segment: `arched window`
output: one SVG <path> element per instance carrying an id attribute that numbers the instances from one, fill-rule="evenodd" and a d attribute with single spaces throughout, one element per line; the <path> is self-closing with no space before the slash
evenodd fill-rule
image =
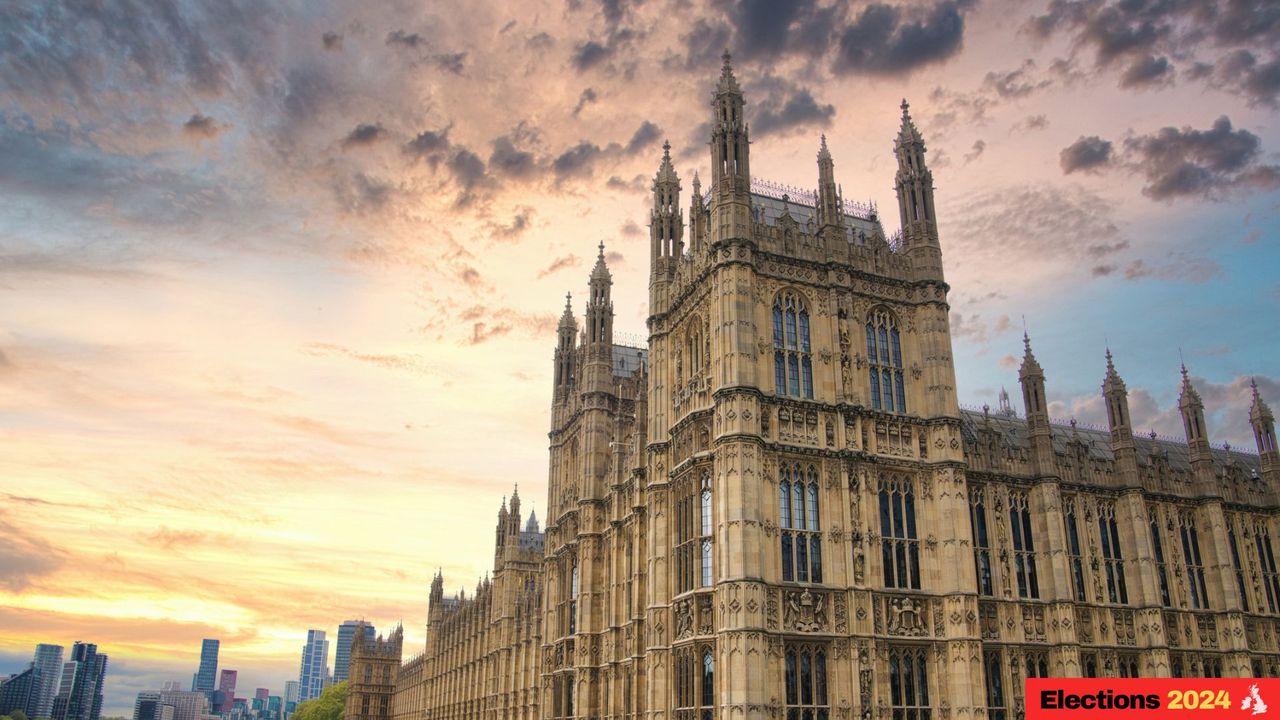
<path id="1" fill-rule="evenodd" d="M 1202 559 L 1199 546 L 1197 529 L 1193 515 L 1187 511 L 1179 512 L 1179 529 L 1182 545 L 1191 604 L 1192 609 L 1209 609 L 1209 603 Z"/>
<path id="2" fill-rule="evenodd" d="M 871 405 L 873 409 L 902 413 L 906 413 L 905 386 L 900 333 L 893 316 L 883 308 L 874 311 L 869 315 L 866 326 L 867 354 Z"/>
<path id="3" fill-rule="evenodd" d="M 921 647 L 891 647 L 889 651 L 889 673 L 892 716 L 904 720 L 929 720 L 931 711 L 928 689 L 929 683 L 926 648 Z"/>
<path id="4" fill-rule="evenodd" d="M 1128 600 L 1123 558 L 1121 550 L 1114 505 L 1110 502 L 1098 502 L 1098 519 L 1099 533 L 1106 579 L 1108 598 L 1111 603 L 1127 604 Z"/>
<path id="5" fill-rule="evenodd" d="M 826 654 L 823 645 L 796 644 L 787 646 L 785 655 L 784 672 L 785 702 L 787 707 L 786 719 L 791 720 L 825 720 L 829 718 L 830 708 L 827 695 L 827 679 Z"/>
<path id="6" fill-rule="evenodd" d="M 879 496 L 883 574 L 885 588 L 920 589 L 919 552 L 912 481 L 907 477 L 900 477 L 882 478 Z"/>
<path id="7" fill-rule="evenodd" d="M 711 473 L 704 470 L 695 484 L 690 476 L 685 478 L 675 485 L 675 536 L 674 540 L 676 581 L 676 593 L 682 593 L 701 587 L 710 587 L 713 583 L 713 513 Z"/>
<path id="8" fill-rule="evenodd" d="M 1009 506 L 1010 522 L 1013 540 L 1015 565 L 1015 574 L 1020 598 L 1038 598 L 1038 577 L 1031 521 L 1028 500 L 1024 491 L 1012 491 L 1009 496 Z"/>
<path id="9" fill-rule="evenodd" d="M 819 490 L 816 470 L 812 465 L 805 470 L 798 464 L 781 464 L 779 490 L 782 567 L 783 581 L 822 583 L 820 516 L 819 511 Z"/>
<path id="10" fill-rule="evenodd" d="M 794 292 L 784 292 L 775 299 L 773 310 L 773 326 L 775 381 L 775 394 L 812 399 L 814 395 L 810 336 L 810 316 L 802 299 Z"/>
<path id="11" fill-rule="evenodd" d="M 975 568 L 979 595 L 993 596 L 993 586 L 991 566 L 991 552 L 986 517 L 985 486 L 975 484 L 971 486 L 969 497 L 970 503 L 972 538 L 974 548 Z"/>
<path id="12" fill-rule="evenodd" d="M 673 688 L 675 696 L 675 720 L 712 720 L 715 716 L 715 693 L 714 686 L 715 664 L 713 647 L 706 645 L 693 646 L 687 645 L 674 649 L 674 667 Z"/>

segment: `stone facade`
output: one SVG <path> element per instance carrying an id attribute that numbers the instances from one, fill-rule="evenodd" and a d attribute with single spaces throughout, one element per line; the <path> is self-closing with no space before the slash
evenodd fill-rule
<path id="1" fill-rule="evenodd" d="M 945 282 L 925 145 L 903 102 L 901 130 L 894 145 L 901 232 L 887 238 L 874 209 L 843 201 L 824 138 L 818 153 L 818 190 L 810 195 L 751 180 L 744 98 L 726 58 L 712 104 L 710 192 L 704 194 L 696 174 L 686 220 L 679 178 L 665 153 L 652 187 L 649 347 L 638 350 L 613 343 L 612 278 L 600 248 L 581 327 L 566 303 L 555 352 L 546 530 L 515 535 L 519 509 L 500 512 L 494 576 L 471 597 L 443 598 L 441 577 L 433 583 L 427 646 L 397 689 L 396 720 L 602 717 L 662 720 L 842 720 L 902 717 L 1009 718 L 1022 713 L 1021 678 L 1030 675 L 1273 675 L 1280 671 L 1280 581 L 1274 559 L 1280 469 L 1271 414 L 1257 394 L 1250 412 L 1260 455 L 1209 448 L 1200 399 L 1185 377 L 1182 404 L 1189 442 L 1133 437 L 1125 390 L 1108 352 L 1103 390 L 1112 426 L 1106 431 L 1050 423 L 1042 371 L 1027 340 L 1020 379 L 1025 410 L 969 411 L 958 407 Z"/>
<path id="2" fill-rule="evenodd" d="M 392 716 L 392 701 L 397 685 L 402 653 L 403 631 L 399 625 L 386 636 L 372 636 L 372 626 L 359 625 L 351 641 L 348 671 L 348 692 L 343 720 L 389 720 Z"/>

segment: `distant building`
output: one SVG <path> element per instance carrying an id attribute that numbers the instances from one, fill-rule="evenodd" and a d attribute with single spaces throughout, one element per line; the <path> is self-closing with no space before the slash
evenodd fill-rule
<path id="1" fill-rule="evenodd" d="M 218 639 L 204 639 L 202 643 L 199 667 L 194 680 L 193 690 L 207 692 L 215 691 L 215 683 L 217 672 L 218 658 L 220 642 Z"/>
<path id="2" fill-rule="evenodd" d="M 299 679 L 299 701 L 305 701 L 319 697 L 329 678 L 327 662 L 328 658 L 329 644 L 323 630 L 308 629 L 307 642 L 303 647 Z"/>
<path id="3" fill-rule="evenodd" d="M 351 644 L 357 629 L 362 626 L 366 628 L 366 637 L 376 637 L 376 629 L 372 624 L 362 620 L 348 620 L 340 625 L 338 629 L 337 644 L 335 651 L 335 663 L 332 677 L 335 683 L 348 680 L 348 670 L 351 652 Z"/>
<path id="4" fill-rule="evenodd" d="M 107 654 L 98 654 L 96 644 L 76 642 L 73 646 L 70 660 L 63 665 L 58 692 L 54 701 L 51 715 L 54 720 L 99 720 L 103 698 L 103 686 L 108 658 Z"/>
<path id="5" fill-rule="evenodd" d="M 174 720 L 174 706 L 164 703 L 159 692 L 142 692 L 137 695 L 134 708 L 133 720 Z"/>
<path id="6" fill-rule="evenodd" d="M 284 695 L 284 706 L 286 714 L 290 714 L 300 701 L 300 685 L 298 681 L 286 681 Z"/>
<path id="7" fill-rule="evenodd" d="M 255 691 L 254 698 L 264 700 L 268 698 L 270 694 L 269 688 L 257 688 Z"/>
<path id="8" fill-rule="evenodd" d="M 390 720 L 402 648 L 403 634 L 402 628 L 398 626 L 385 638 L 372 636 L 372 627 L 357 626 L 351 645 L 350 674 L 344 720 Z"/>
<path id="9" fill-rule="evenodd" d="M 213 711 L 219 714 L 230 712 L 233 706 L 238 672 L 236 670 L 222 669 L 219 675 L 218 689 L 212 701 Z"/>
<path id="10" fill-rule="evenodd" d="M 41 685 L 41 679 L 39 670 L 33 666 L 23 672 L 10 676 L 0 684 L 0 715 L 6 715 L 14 711 L 21 711 L 30 717 L 34 717 L 39 700 Z"/>
<path id="11" fill-rule="evenodd" d="M 173 711 L 171 720 L 199 720 L 209 712 L 209 698 L 204 692 L 196 691 L 184 691 L 176 689 L 176 683 L 171 683 L 166 690 L 159 693 L 159 700 L 164 704 L 172 706 Z"/>
<path id="12" fill-rule="evenodd" d="M 46 644 L 37 644 L 32 665 L 39 671 L 40 679 L 40 690 L 35 712 L 32 718 L 50 718 L 52 714 L 53 703 L 58 691 L 59 680 L 63 661 L 64 648 L 60 645 Z"/>

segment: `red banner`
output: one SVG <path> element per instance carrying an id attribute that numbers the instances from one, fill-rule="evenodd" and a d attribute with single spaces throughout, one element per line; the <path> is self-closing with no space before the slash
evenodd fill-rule
<path id="1" fill-rule="evenodd" d="M 1026 720 L 1209 720 L 1280 719 L 1280 679 L 1230 678 L 1215 679 L 1209 678 L 1038 678 L 1026 680 Z"/>

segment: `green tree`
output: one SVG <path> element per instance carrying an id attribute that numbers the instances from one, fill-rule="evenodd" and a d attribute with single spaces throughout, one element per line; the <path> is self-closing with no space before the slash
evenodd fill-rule
<path id="1" fill-rule="evenodd" d="M 29 719 L 25 712 L 19 709 L 15 709 L 8 714 L 0 717 L 0 720 L 29 720 Z"/>
<path id="2" fill-rule="evenodd" d="M 320 697 L 300 703 L 290 717 L 293 720 L 343 720 L 348 688 L 348 683 L 344 681 L 330 686 L 323 691 Z"/>

